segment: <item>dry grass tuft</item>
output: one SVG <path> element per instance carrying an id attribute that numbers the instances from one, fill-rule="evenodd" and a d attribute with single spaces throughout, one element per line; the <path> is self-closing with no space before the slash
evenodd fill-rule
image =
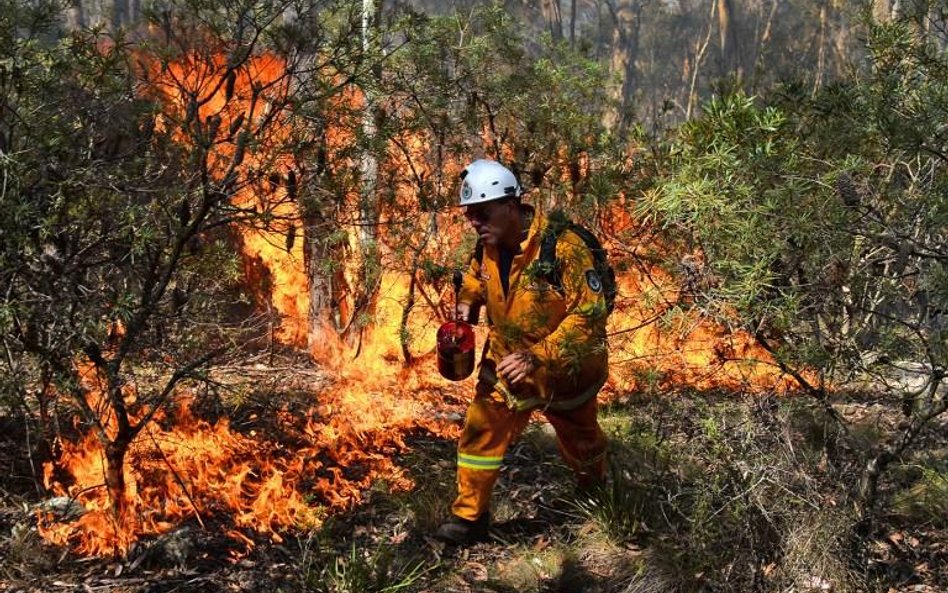
<path id="1" fill-rule="evenodd" d="M 793 521 L 788 522 L 788 530 L 784 535 L 784 553 L 774 579 L 793 590 L 806 591 L 831 591 L 835 593 L 845 593 L 863 590 L 860 577 L 847 563 L 851 547 L 850 543 L 856 520 L 840 508 L 828 508 L 802 513 Z"/>

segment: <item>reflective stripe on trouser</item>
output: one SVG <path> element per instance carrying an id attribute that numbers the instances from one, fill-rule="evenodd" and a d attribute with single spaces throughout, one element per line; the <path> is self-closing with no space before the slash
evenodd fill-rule
<path id="1" fill-rule="evenodd" d="M 459 441 L 457 478 L 458 495 L 452 506 L 452 512 L 461 518 L 475 520 L 488 510 L 492 489 L 497 478 L 506 449 L 521 433 L 528 423 L 532 410 L 518 411 L 512 410 L 504 403 L 483 395 L 477 395 L 468 407 L 465 424 Z M 596 419 L 597 406 L 595 397 L 587 402 L 571 411 L 557 411 L 547 410 L 543 413 L 556 431 L 560 451 L 565 461 L 574 471 L 580 484 L 587 484 L 604 478 L 606 441 Z"/>

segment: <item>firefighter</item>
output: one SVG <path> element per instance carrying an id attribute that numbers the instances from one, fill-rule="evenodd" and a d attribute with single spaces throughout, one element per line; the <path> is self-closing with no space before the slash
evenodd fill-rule
<path id="1" fill-rule="evenodd" d="M 521 200 L 521 188 L 513 172 L 493 160 L 475 160 L 461 174 L 460 206 L 480 239 L 457 298 L 457 315 L 468 320 L 472 312 L 484 306 L 490 331 L 478 370 L 474 397 L 469 406 L 458 447 L 457 466 L 458 494 L 452 506 L 452 516 L 436 530 L 436 539 L 462 547 L 488 538 L 490 496 L 508 446 L 522 433 L 535 409 L 541 411 L 555 430 L 561 455 L 574 472 L 580 488 L 592 487 L 604 479 L 606 441 L 597 421 L 596 395 L 607 379 L 606 319 L 607 310 L 602 281 L 597 275 L 592 254 L 582 239 L 570 230 L 563 230 L 556 239 L 556 274 L 539 258 L 541 241 L 551 222 Z"/>

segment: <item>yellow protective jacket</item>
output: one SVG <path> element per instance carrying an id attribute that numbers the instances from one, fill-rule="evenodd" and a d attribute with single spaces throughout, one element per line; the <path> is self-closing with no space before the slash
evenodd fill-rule
<path id="1" fill-rule="evenodd" d="M 480 263 L 474 257 L 463 281 L 458 302 L 485 307 L 490 329 L 478 374 L 477 393 L 502 398 L 512 409 L 523 410 L 544 406 L 554 410 L 568 410 L 578 407 L 596 395 L 606 381 L 608 370 L 605 326 L 607 311 L 601 280 L 596 274 L 592 255 L 583 240 L 571 230 L 562 230 L 555 245 L 562 286 L 551 286 L 539 260 L 541 239 L 549 223 L 546 217 L 534 215 L 529 231 L 511 265 L 508 293 L 504 294 L 500 274 L 498 249 L 485 245 Z M 507 354 L 528 349 L 538 364 L 536 371 L 528 378 L 512 386 L 496 374 L 496 366 Z"/>

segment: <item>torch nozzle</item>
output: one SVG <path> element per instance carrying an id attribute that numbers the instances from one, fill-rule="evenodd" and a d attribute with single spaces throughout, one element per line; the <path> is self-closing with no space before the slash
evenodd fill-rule
<path id="1" fill-rule="evenodd" d="M 459 318 L 458 309 L 458 299 L 460 292 L 463 279 L 462 271 L 458 270 L 455 270 L 453 276 L 452 281 L 454 288 L 454 303 L 455 311 L 454 318 L 457 319 Z"/>

